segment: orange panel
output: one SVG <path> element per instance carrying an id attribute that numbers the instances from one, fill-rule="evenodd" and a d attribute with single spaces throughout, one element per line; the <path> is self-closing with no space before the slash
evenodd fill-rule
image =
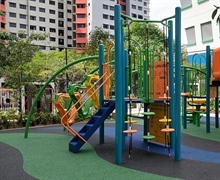
<path id="1" fill-rule="evenodd" d="M 218 48 L 213 50 L 213 81 L 220 81 L 220 47 Z"/>
<path id="2" fill-rule="evenodd" d="M 0 17 L 0 22 L 6 23 L 6 18 L 4 17 Z"/>
<path id="3" fill-rule="evenodd" d="M 168 83 L 169 79 L 168 78 L 168 67 L 167 63 L 166 63 L 163 61 L 159 61 L 154 63 L 154 99 L 160 100 L 160 97 L 163 97 L 165 92 L 166 92 L 166 87 Z M 169 96 L 169 94 L 166 95 Z"/>
<path id="4" fill-rule="evenodd" d="M 87 4 L 87 0 L 76 0 L 76 2 L 74 3 L 79 4 Z"/>
<path id="5" fill-rule="evenodd" d="M 76 38 L 76 43 L 87 43 L 87 38 Z"/>

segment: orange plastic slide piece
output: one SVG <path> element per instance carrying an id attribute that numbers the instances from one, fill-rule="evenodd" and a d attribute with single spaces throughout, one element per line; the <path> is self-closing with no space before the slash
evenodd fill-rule
<path id="1" fill-rule="evenodd" d="M 213 81 L 220 81 L 220 47 L 218 48 L 213 50 Z"/>
<path id="2" fill-rule="evenodd" d="M 65 121 L 63 121 L 66 126 L 67 124 L 67 120 L 68 122 L 69 124 L 73 124 L 75 121 L 76 112 L 75 114 L 76 111 L 76 108 L 74 107 L 73 109 L 72 107 L 71 114 L 74 114 L 74 116 L 72 116 L 72 118 L 68 121 L 68 116 L 66 115 L 65 117 L 64 114 L 65 116 L 66 112 L 60 102 L 60 101 L 57 100 L 53 102 L 56 107 L 58 110 L 61 117 L 62 117 L 64 116 L 64 120 Z"/>

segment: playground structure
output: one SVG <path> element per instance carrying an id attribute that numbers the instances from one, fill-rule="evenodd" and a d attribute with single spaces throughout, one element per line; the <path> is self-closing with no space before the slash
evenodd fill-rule
<path id="1" fill-rule="evenodd" d="M 181 152 L 180 148 L 181 136 L 181 61 L 181 8 L 176 8 L 174 16 L 159 21 L 143 20 L 136 20 L 124 15 L 120 15 L 120 5 L 115 5 L 115 44 L 114 48 L 115 56 L 115 70 L 111 70 L 111 66 L 104 64 L 104 46 L 100 44 L 99 51 L 99 56 L 88 57 L 69 63 L 51 76 L 39 92 L 36 99 L 38 99 L 46 86 L 61 72 L 65 70 L 69 67 L 77 63 L 99 58 L 99 77 L 92 86 L 89 80 L 87 86 L 87 91 L 84 95 L 76 97 L 75 90 L 66 95 L 60 94 L 55 102 L 56 106 L 60 109 L 60 114 L 62 114 L 61 123 L 74 137 L 69 144 L 69 151 L 76 153 L 99 127 L 100 143 L 104 143 L 104 120 L 115 110 L 116 114 L 115 133 L 115 162 L 118 164 L 122 163 L 122 152 L 126 148 L 125 143 L 126 133 L 130 134 L 129 155 L 132 147 L 132 134 L 136 132 L 132 127 L 131 113 L 127 114 L 127 105 L 134 103 L 144 103 L 144 109 L 143 117 L 144 125 L 144 130 L 143 139 L 149 140 L 156 139 L 156 134 L 152 132 L 151 123 L 156 120 L 156 115 L 160 113 L 159 119 L 162 125 L 159 129 L 159 133 L 161 133 L 165 141 L 165 145 L 171 143 L 170 146 L 174 148 L 174 156 L 176 161 L 181 160 Z M 123 27 L 128 25 L 122 19 L 133 23 L 137 22 L 152 23 L 159 23 L 168 28 L 168 37 L 161 41 L 168 41 L 167 47 L 169 63 L 167 59 L 161 62 L 154 62 L 153 57 L 154 51 L 147 48 L 143 50 L 138 49 L 140 59 L 138 67 L 141 67 L 138 72 L 138 98 L 132 98 L 131 83 L 131 52 L 125 49 L 124 43 L 125 39 Z M 79 132 L 76 132 L 71 126 L 76 115 L 87 102 L 91 97 L 97 110 L 98 110 Z M 67 108 L 68 110 L 64 112 L 64 107 L 60 106 L 59 99 L 62 95 L 67 98 L 71 97 L 73 106 Z M 109 98 L 109 89 L 110 79 L 115 73 L 115 99 Z M 26 139 L 28 136 L 28 130 L 32 113 L 37 100 L 35 100 L 31 108 L 26 126 L 25 135 Z M 173 31 L 173 18 L 175 18 L 175 60 L 174 62 Z M 155 78 L 159 78 L 157 83 L 153 83 Z M 83 102 L 82 101 L 88 94 L 88 99 Z M 96 95 L 99 90 L 99 99 Z M 159 108 L 160 112 L 156 112 Z M 209 57 L 208 52 L 206 57 Z M 161 87 L 161 82 L 163 86 Z M 174 107 L 175 100 L 175 109 Z M 157 127 L 159 122 L 156 125 Z"/>

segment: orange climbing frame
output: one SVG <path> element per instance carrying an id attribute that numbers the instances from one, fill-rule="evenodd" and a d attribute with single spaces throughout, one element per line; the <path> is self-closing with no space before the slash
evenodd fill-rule
<path id="1" fill-rule="evenodd" d="M 220 47 L 218 48 L 213 50 L 213 81 L 220 81 Z"/>

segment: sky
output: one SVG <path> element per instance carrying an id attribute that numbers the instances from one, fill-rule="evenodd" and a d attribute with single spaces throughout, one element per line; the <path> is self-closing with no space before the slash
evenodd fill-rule
<path id="1" fill-rule="evenodd" d="M 150 19 L 153 20 L 161 20 L 168 17 L 175 15 L 175 9 L 176 7 L 180 7 L 180 0 L 151 0 L 150 3 Z"/>
<path id="2" fill-rule="evenodd" d="M 170 17 L 174 15 L 175 15 L 175 8 L 177 7 L 181 7 L 180 2 L 180 0 L 151 0 L 150 3 L 150 19 L 153 20 L 161 20 L 165 18 Z M 184 30 L 182 30 L 182 36 L 181 41 L 182 39 L 182 43 L 186 44 L 187 42 Z"/>

